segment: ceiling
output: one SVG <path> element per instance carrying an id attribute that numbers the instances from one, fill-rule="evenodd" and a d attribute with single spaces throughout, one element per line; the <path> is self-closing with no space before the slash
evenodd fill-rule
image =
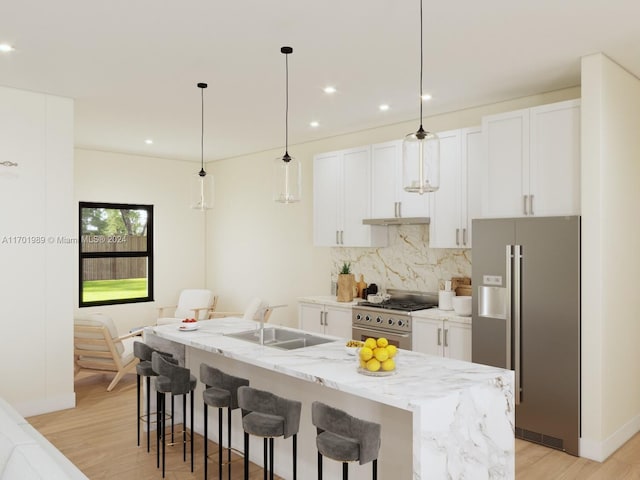
<path id="1" fill-rule="evenodd" d="M 293 144 L 404 121 L 419 120 L 419 1 L 415 0 L 251 0 L 239 1 L 185 0 L 179 3 L 162 0 L 22 0 L 4 6 L 0 15 L 0 41 L 14 45 L 16 51 L 0 54 L 0 85 L 75 98 L 75 142 L 78 147 L 195 161 L 200 161 L 201 103 L 198 81 L 210 84 L 205 93 L 205 162 L 285 146 L 285 59 L 279 48 L 287 44 L 295 49 L 289 57 L 289 144 Z M 640 2 L 636 0 L 486 0 L 424 1 L 424 91 L 434 97 L 424 104 L 424 116 L 580 85 L 580 57 L 601 51 L 640 77 Z M 333 96 L 322 92 L 327 84 L 337 87 Z M 377 108 L 382 102 L 391 106 L 385 113 Z M 313 119 L 321 124 L 314 129 L 308 125 Z"/>

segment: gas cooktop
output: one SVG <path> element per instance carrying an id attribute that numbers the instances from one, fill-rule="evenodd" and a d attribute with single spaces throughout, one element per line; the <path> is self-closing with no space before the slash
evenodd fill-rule
<path id="1" fill-rule="evenodd" d="M 432 308 L 438 305 L 438 294 L 428 292 L 408 291 L 392 289 L 388 289 L 387 292 L 391 297 L 381 303 L 376 303 L 365 301 L 359 302 L 358 306 L 362 307 L 389 310 L 408 312 Z"/>

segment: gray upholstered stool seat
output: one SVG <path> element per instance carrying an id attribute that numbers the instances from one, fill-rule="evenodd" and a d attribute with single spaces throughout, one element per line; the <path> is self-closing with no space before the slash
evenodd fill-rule
<path id="1" fill-rule="evenodd" d="M 204 410 L 204 478 L 207 479 L 208 459 L 208 406 L 218 408 L 218 476 L 219 480 L 222 478 L 222 468 L 223 464 L 222 457 L 223 450 L 222 413 L 222 409 L 227 408 L 227 431 L 228 437 L 227 458 L 228 474 L 231 479 L 231 414 L 233 410 L 238 408 L 238 388 L 249 385 L 249 380 L 227 374 L 202 362 L 200 366 L 200 380 L 206 387 L 203 392 Z"/>
<path id="2" fill-rule="evenodd" d="M 137 381 L 137 445 L 140 446 L 140 423 L 142 418 L 147 423 L 147 452 L 150 452 L 150 420 L 151 416 L 150 407 L 150 378 L 157 376 L 152 367 L 151 360 L 153 352 L 157 352 L 169 358 L 173 355 L 153 349 L 143 342 L 138 341 L 134 341 L 133 346 L 134 356 L 139 359 L 139 363 L 136 365 Z M 146 378 L 146 418 L 141 417 L 140 395 L 140 386 L 142 377 Z"/>
<path id="3" fill-rule="evenodd" d="M 191 473 L 193 470 L 193 427 L 194 405 L 193 392 L 197 384 L 197 379 L 190 373 L 189 369 L 178 365 L 174 359 L 169 359 L 154 351 L 152 355 L 152 369 L 158 375 L 155 379 L 155 386 L 157 393 L 158 412 L 157 417 L 158 426 L 157 431 L 158 444 L 157 448 L 158 464 L 160 455 L 160 440 L 162 444 L 162 476 L 165 477 L 165 457 L 166 443 L 165 420 L 166 403 L 165 396 L 169 392 L 172 398 L 177 395 L 181 395 L 183 400 L 183 457 L 186 462 L 187 425 L 186 414 L 186 396 L 190 396 L 190 422 Z"/>
<path id="4" fill-rule="evenodd" d="M 366 421 L 352 416 L 343 411 L 317 401 L 312 403 L 312 423 L 317 429 L 316 443 L 318 451 L 318 480 L 322 479 L 322 457 L 326 456 L 332 459 L 343 463 L 343 480 L 348 478 L 348 462 L 358 461 L 361 465 L 373 461 L 373 479 L 377 480 L 377 458 L 381 441 L 381 426 L 377 423 Z"/>
<path id="5" fill-rule="evenodd" d="M 297 480 L 297 433 L 299 429 L 299 425 L 301 410 L 301 402 L 280 397 L 269 392 L 244 386 L 238 389 L 238 401 L 242 411 L 243 419 L 245 458 L 245 480 L 248 480 L 249 433 L 263 438 L 265 480 L 268 470 L 270 474 L 270 479 L 273 480 L 273 464 L 274 438 L 281 436 L 285 438 L 292 437 L 293 443 L 293 479 Z"/>

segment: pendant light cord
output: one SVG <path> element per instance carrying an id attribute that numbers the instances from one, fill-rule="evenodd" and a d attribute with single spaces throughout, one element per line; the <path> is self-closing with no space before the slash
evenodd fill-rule
<path id="1" fill-rule="evenodd" d="M 285 105 L 285 156 L 289 157 L 288 152 L 288 121 L 289 99 L 289 84 L 288 77 L 289 79 L 288 64 L 288 54 L 285 54 L 286 83 L 285 81 L 286 86 Z"/>
<path id="2" fill-rule="evenodd" d="M 201 177 L 206 176 L 206 172 L 204 169 L 204 109 L 204 90 L 208 85 L 205 83 L 198 83 L 197 85 L 201 90 L 201 171 L 197 174 Z"/>
<path id="3" fill-rule="evenodd" d="M 423 117 L 423 2 L 424 1 L 420 0 L 420 128 L 422 131 Z"/>

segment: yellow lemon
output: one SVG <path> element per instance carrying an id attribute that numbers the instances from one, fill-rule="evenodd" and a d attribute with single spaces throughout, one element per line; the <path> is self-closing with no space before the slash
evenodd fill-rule
<path id="1" fill-rule="evenodd" d="M 379 361 L 374 358 L 371 358 L 366 364 L 366 369 L 372 372 L 376 372 L 376 371 L 380 370 L 381 365 Z"/>
<path id="2" fill-rule="evenodd" d="M 397 352 L 397 347 L 394 345 L 387 345 L 386 348 L 389 358 L 394 358 Z"/>
<path id="3" fill-rule="evenodd" d="M 378 347 L 382 347 L 382 348 L 386 347 L 389 343 L 387 339 L 383 337 L 379 337 L 376 342 Z"/>
<path id="4" fill-rule="evenodd" d="M 387 352 L 386 348 L 376 348 L 373 352 L 374 357 L 380 362 L 383 362 L 389 358 L 388 352 Z"/>
<path id="5" fill-rule="evenodd" d="M 395 361 L 391 358 L 388 359 L 382 362 L 381 367 L 383 371 L 391 371 L 395 369 Z"/>
<path id="6" fill-rule="evenodd" d="M 376 339 L 372 338 L 367 338 L 365 342 L 365 347 L 367 347 L 371 349 L 372 350 L 377 347 L 377 344 Z"/>
<path id="7" fill-rule="evenodd" d="M 360 349 L 359 356 L 361 360 L 367 361 L 373 357 L 373 352 L 371 348 L 365 346 Z"/>
<path id="8" fill-rule="evenodd" d="M 365 369 L 366 367 L 367 361 L 363 360 L 364 359 L 360 359 L 359 362 L 360 368 Z"/>

